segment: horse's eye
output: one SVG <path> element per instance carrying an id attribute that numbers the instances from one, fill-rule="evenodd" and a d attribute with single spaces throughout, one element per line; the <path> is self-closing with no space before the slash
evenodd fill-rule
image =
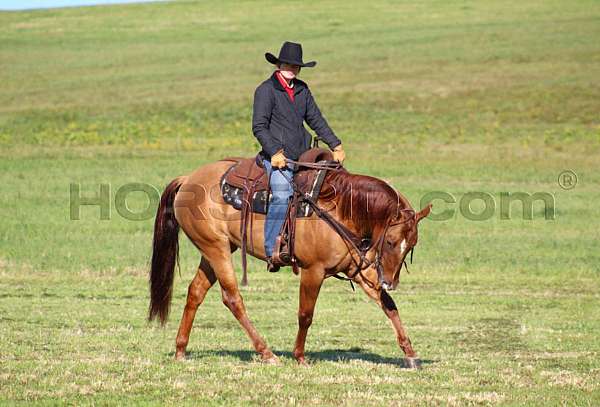
<path id="1" fill-rule="evenodd" d="M 386 242 L 389 247 L 393 247 L 393 245 L 391 241 L 390 240 L 386 240 Z"/>

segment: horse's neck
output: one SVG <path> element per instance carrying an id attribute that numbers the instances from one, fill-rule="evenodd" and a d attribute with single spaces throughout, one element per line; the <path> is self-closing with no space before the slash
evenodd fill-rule
<path id="1" fill-rule="evenodd" d="M 329 201 L 318 199 L 317 201 L 317 205 L 327 211 L 336 221 L 342 225 L 349 231 L 354 235 L 359 238 L 363 238 L 361 231 L 357 227 L 354 222 L 350 219 L 343 219 L 340 213 L 340 207 L 333 201 Z M 335 205 L 335 209 L 333 212 L 331 209 L 331 205 Z"/>

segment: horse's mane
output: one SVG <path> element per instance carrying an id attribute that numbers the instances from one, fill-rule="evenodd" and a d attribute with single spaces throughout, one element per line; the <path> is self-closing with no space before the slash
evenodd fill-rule
<path id="1" fill-rule="evenodd" d="M 400 209 L 410 208 L 409 201 L 383 180 L 369 176 L 353 174 L 344 169 L 336 171 L 331 171 L 327 174 L 319 198 L 328 201 L 333 201 L 339 209 L 342 219 L 351 222 L 360 237 L 373 237 L 385 228 L 388 221 L 400 218 L 401 214 Z"/>

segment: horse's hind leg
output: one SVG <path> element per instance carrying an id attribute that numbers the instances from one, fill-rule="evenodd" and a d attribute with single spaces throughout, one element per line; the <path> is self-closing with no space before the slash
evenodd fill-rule
<path id="1" fill-rule="evenodd" d="M 185 352 L 189 339 L 189 337 L 197 309 L 204 299 L 208 290 L 210 289 L 216 280 L 215 274 L 209 262 L 203 256 L 200 263 L 195 277 L 189 285 L 187 299 L 176 340 L 176 359 L 181 360 L 185 358 Z"/>
<path id="2" fill-rule="evenodd" d="M 406 333 L 399 315 L 396 305 L 390 295 L 385 290 L 377 290 L 369 286 L 359 275 L 356 280 L 367 295 L 375 301 L 383 310 L 385 314 L 389 319 L 396 334 L 397 340 L 400 347 L 403 351 L 405 355 L 404 367 L 415 368 L 419 368 L 421 364 L 420 360 L 413 349 L 410 339 Z"/>
<path id="3" fill-rule="evenodd" d="M 238 321 L 249 337 L 256 351 L 260 354 L 263 361 L 269 363 L 277 363 L 278 359 L 269 348 L 264 340 L 259 334 L 248 317 L 243 300 L 238 288 L 236 277 L 229 254 L 218 261 L 210 260 L 216 271 L 217 278 L 221 286 L 223 303 L 232 313 Z"/>

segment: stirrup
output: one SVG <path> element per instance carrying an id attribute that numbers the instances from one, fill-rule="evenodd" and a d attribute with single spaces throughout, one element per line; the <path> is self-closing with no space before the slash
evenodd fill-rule
<path id="1" fill-rule="evenodd" d="M 291 258 L 289 252 L 285 246 L 284 248 L 284 243 L 281 234 L 276 239 L 273 255 L 271 257 L 273 265 L 280 266 L 286 266 L 291 264 Z"/>
<path id="2" fill-rule="evenodd" d="M 268 257 L 266 261 L 267 261 L 267 270 L 272 273 L 277 272 L 279 271 L 280 267 L 280 266 L 273 264 L 272 258 L 270 257 Z"/>

